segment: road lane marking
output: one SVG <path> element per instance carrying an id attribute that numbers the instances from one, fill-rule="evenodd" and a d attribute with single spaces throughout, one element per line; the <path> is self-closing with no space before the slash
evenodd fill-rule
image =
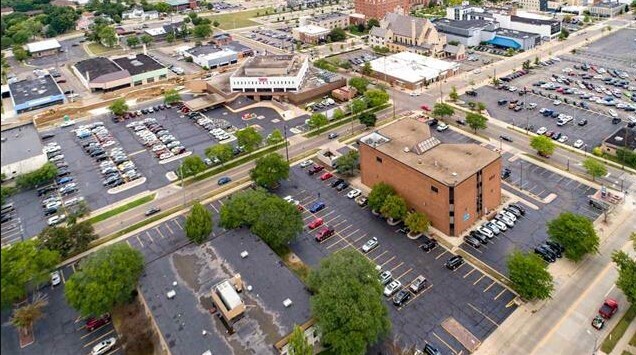
<path id="1" fill-rule="evenodd" d="M 465 278 L 469 276 L 471 274 L 477 269 L 474 268 L 472 269 L 467 273 L 462 277 Z"/>
<path id="2" fill-rule="evenodd" d="M 485 277 L 486 276 L 482 274 L 483 275 L 472 284 L 475 285 Z"/>
<path id="3" fill-rule="evenodd" d="M 434 332 L 433 331 L 433 336 L 434 336 L 441 342 L 446 346 L 456 355 L 459 353 L 445 341 L 441 338 Z"/>
<path id="4" fill-rule="evenodd" d="M 378 266 L 382 267 L 388 263 L 389 262 L 396 258 L 395 254 L 394 256 L 387 260 Z"/>
<path id="5" fill-rule="evenodd" d="M 496 282 L 494 280 L 490 285 L 483 290 L 484 293 L 488 291 Z"/>
<path id="6" fill-rule="evenodd" d="M 497 300 L 499 297 L 505 293 L 507 289 L 505 287 L 500 293 L 493 298 L 493 300 Z"/>
<path id="7" fill-rule="evenodd" d="M 612 285 L 609 290 L 608 290 L 604 296 L 605 299 L 612 291 L 615 287 L 617 285 L 613 284 Z"/>
<path id="8" fill-rule="evenodd" d="M 492 319 L 487 315 L 477 308 L 470 303 L 467 303 L 467 305 L 480 314 L 486 319 L 496 326 L 499 327 L 499 324 Z"/>

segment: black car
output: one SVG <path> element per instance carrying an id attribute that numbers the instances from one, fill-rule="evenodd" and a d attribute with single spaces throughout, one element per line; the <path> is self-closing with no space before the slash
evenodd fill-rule
<path id="1" fill-rule="evenodd" d="M 345 181 L 343 180 L 345 179 L 340 179 L 342 178 L 336 180 L 331 183 L 331 187 L 336 187 Z"/>
<path id="2" fill-rule="evenodd" d="M 342 182 L 336 186 L 336 190 L 339 191 L 341 191 L 349 187 L 349 183 L 345 181 Z"/>
<path id="3" fill-rule="evenodd" d="M 58 178 L 59 177 L 63 177 L 68 175 L 72 172 L 68 169 L 59 169 L 57 173 Z"/>
<path id="4" fill-rule="evenodd" d="M 472 230 L 474 231 L 470 231 L 469 236 L 477 240 L 482 244 L 488 244 L 488 237 L 478 231 Z"/>
<path id="5" fill-rule="evenodd" d="M 504 211 L 511 213 L 517 218 L 521 216 L 521 212 L 518 210 L 509 206 L 505 208 L 504 207 Z"/>
<path id="6" fill-rule="evenodd" d="M 145 216 L 150 216 L 157 213 L 161 211 L 162 210 L 158 207 L 153 207 L 151 208 L 145 212 Z"/>
<path id="7" fill-rule="evenodd" d="M 506 179 L 510 177 L 511 173 L 511 169 L 507 168 L 504 168 L 501 175 L 502 179 Z"/>
<path id="8" fill-rule="evenodd" d="M 442 354 L 437 348 L 432 345 L 427 343 L 424 348 L 423 351 L 425 354 L 430 355 L 442 355 Z"/>
<path id="9" fill-rule="evenodd" d="M 477 96 L 477 92 L 473 90 L 469 90 L 465 92 L 467 93 L 466 94 L 470 96 Z"/>
<path id="10" fill-rule="evenodd" d="M 508 102 L 507 100 L 501 99 L 499 100 L 498 101 L 498 105 L 502 106 L 503 105 L 507 104 Z"/>
<path id="11" fill-rule="evenodd" d="M 562 254 L 565 250 L 565 248 L 560 244 L 556 242 L 550 240 L 546 240 L 545 243 L 553 249 L 559 250 Z"/>
<path id="12" fill-rule="evenodd" d="M 549 245 L 546 243 L 543 244 L 539 246 L 545 249 L 552 253 L 556 258 L 562 258 L 562 253 L 560 249 L 558 248 L 554 248 Z"/>
<path id="13" fill-rule="evenodd" d="M 56 186 L 52 185 L 50 185 L 38 189 L 37 192 L 38 192 L 38 196 L 41 196 L 46 194 L 49 192 L 56 190 Z"/>
<path id="14" fill-rule="evenodd" d="M 499 138 L 505 141 L 509 142 L 513 142 L 513 140 L 510 136 L 504 135 L 500 135 Z"/>
<path id="15" fill-rule="evenodd" d="M 619 124 L 621 121 L 621 119 L 617 117 L 614 117 L 612 120 L 612 124 Z"/>
<path id="16" fill-rule="evenodd" d="M 556 257 L 551 253 L 545 249 L 539 246 L 534 249 L 534 252 L 538 255 L 542 257 L 546 262 L 552 263 L 556 261 Z"/>
<path id="17" fill-rule="evenodd" d="M 481 245 L 480 241 L 470 235 L 468 235 L 464 237 L 464 241 L 469 245 L 470 245 L 475 248 L 479 248 Z"/>
<path id="18" fill-rule="evenodd" d="M 446 268 L 450 269 L 451 270 L 455 270 L 459 267 L 464 263 L 464 260 L 462 256 L 456 255 L 447 260 L 445 264 Z"/>
<path id="19" fill-rule="evenodd" d="M 436 239 L 434 239 L 424 236 L 422 236 L 423 242 L 419 247 L 422 251 L 427 252 L 428 252 L 437 247 L 438 243 Z"/>
<path id="20" fill-rule="evenodd" d="M 42 140 L 46 140 L 54 137 L 55 135 L 56 134 L 49 133 L 47 134 L 43 134 L 41 137 Z"/>
<path id="21" fill-rule="evenodd" d="M 393 298 L 393 304 L 398 307 L 400 307 L 404 305 L 411 297 L 411 293 L 407 290 L 405 289 L 401 289 Z"/>
<path id="22" fill-rule="evenodd" d="M 585 126 L 588 122 L 588 120 L 586 119 L 581 119 L 578 123 L 579 126 Z"/>
<path id="23" fill-rule="evenodd" d="M 526 211 L 521 205 L 513 203 L 512 203 L 508 206 L 510 207 L 518 210 L 521 214 L 521 215 L 525 215 Z"/>
<path id="24" fill-rule="evenodd" d="M 427 122 L 430 127 L 436 126 L 437 125 L 439 121 L 436 119 L 432 119 Z"/>

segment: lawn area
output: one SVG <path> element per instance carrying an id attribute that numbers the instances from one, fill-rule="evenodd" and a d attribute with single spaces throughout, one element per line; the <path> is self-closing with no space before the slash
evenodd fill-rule
<path id="1" fill-rule="evenodd" d="M 115 208 L 103 213 L 90 218 L 89 221 L 92 225 L 93 224 L 100 222 L 114 216 L 122 213 L 136 207 L 151 201 L 155 198 L 156 194 L 151 194 L 146 196 L 145 196 L 133 201 Z"/>
<path id="2" fill-rule="evenodd" d="M 95 55 L 99 55 L 112 51 L 120 50 L 123 49 L 119 46 L 115 46 L 110 48 L 106 47 L 99 43 L 90 43 L 86 46 L 88 50 Z"/>
<path id="3" fill-rule="evenodd" d="M 273 12 L 274 9 L 268 8 L 266 9 L 256 9 L 238 12 L 227 13 L 223 14 L 217 14 L 204 17 L 209 17 L 212 22 L 217 21 L 220 23 L 219 28 L 226 30 L 245 27 L 256 26 L 260 24 L 250 19 L 256 17 L 265 13 L 265 11 Z"/>
<path id="4" fill-rule="evenodd" d="M 612 352 L 618 342 L 625 334 L 624 334 L 632 321 L 636 318 L 636 305 L 631 305 L 627 311 L 608 335 L 603 342 L 601 348 L 602 351 L 608 354 Z"/>

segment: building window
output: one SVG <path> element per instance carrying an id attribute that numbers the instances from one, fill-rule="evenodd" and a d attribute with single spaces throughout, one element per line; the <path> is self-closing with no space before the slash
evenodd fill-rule
<path id="1" fill-rule="evenodd" d="M 376 161 L 380 163 L 382 163 L 382 158 L 378 156 L 376 156 Z"/>
<path id="2" fill-rule="evenodd" d="M 495 177 L 494 173 L 493 176 L 492 174 L 489 178 L 489 181 L 493 180 Z"/>
<path id="3" fill-rule="evenodd" d="M 155 81 L 154 78 L 148 78 L 147 81 L 147 83 L 153 83 Z"/>
<path id="4" fill-rule="evenodd" d="M 435 192 L 433 193 L 438 193 L 438 188 L 434 186 L 431 186 L 431 191 Z"/>

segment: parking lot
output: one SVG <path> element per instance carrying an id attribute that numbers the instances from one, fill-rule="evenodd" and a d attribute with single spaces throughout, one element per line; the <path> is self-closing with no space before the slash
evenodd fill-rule
<path id="1" fill-rule="evenodd" d="M 465 350 L 461 343 L 441 326 L 442 322 L 451 318 L 457 321 L 481 342 L 516 309 L 512 301 L 516 296 L 501 285 L 466 262 L 453 272 L 445 268 L 444 263 L 453 255 L 441 245 L 426 253 L 417 247 L 423 242 L 410 240 L 398 232 L 399 226 L 390 226 L 382 219 L 373 215 L 368 209 L 359 207 L 353 200 L 346 197 L 348 190 L 338 191 L 328 186 L 336 177 L 321 182 L 320 173 L 310 177 L 300 166 L 292 167 L 290 180 L 284 182 L 277 192 L 281 196 L 290 195 L 306 208 L 303 214 L 304 221 L 308 224 L 318 217 L 323 219 L 324 224 L 334 228 L 335 236 L 318 243 L 314 237 L 316 231 L 306 231 L 290 247 L 301 260 L 313 267 L 325 256 L 346 248 L 352 248 L 362 252 L 361 247 L 372 237 L 378 238 L 379 246 L 363 254 L 382 269 L 390 271 L 393 278 L 406 287 L 419 275 L 426 277 L 429 283 L 429 287 L 413 295 L 406 304 L 398 308 L 387 299 L 392 319 L 394 336 L 404 345 L 417 345 L 419 349 L 427 342 L 434 344 L 445 353 L 457 353 Z M 326 208 L 314 214 L 306 210 L 317 201 L 326 202 Z"/>
<path id="2" fill-rule="evenodd" d="M 267 28 L 258 28 L 250 31 L 242 32 L 241 35 L 262 43 L 268 45 L 278 48 L 283 49 L 290 49 L 294 46 L 294 42 L 293 38 L 291 34 L 291 28 L 281 28 L 277 29 Z"/>
<path id="3" fill-rule="evenodd" d="M 46 286 L 40 290 L 48 299 L 49 303 L 44 309 L 44 316 L 36 323 L 34 330 L 36 342 L 24 348 L 20 348 L 17 331 L 14 327 L 8 324 L 10 311 L 2 311 L 2 320 L 3 324 L 2 331 L 2 353 L 11 354 L 37 355 L 44 354 L 89 354 L 96 344 L 111 337 L 118 337 L 112 323 L 105 324 L 91 331 L 86 330 L 86 319 L 80 317 L 78 313 L 67 304 L 64 295 L 64 285 L 66 281 L 74 272 L 73 266 L 66 266 L 60 270 L 62 283 L 56 287 Z M 114 348 L 105 354 L 111 355 L 125 353 L 117 343 Z"/>
<path id="4" fill-rule="evenodd" d="M 603 40 L 593 42 L 586 47 L 577 50 L 576 56 L 585 59 L 589 59 L 593 61 L 601 61 L 597 64 L 614 65 L 622 66 L 626 69 L 631 68 L 632 70 L 636 69 L 634 55 L 636 51 L 636 42 L 633 40 L 636 36 L 636 30 L 628 28 L 615 31 L 609 35 L 604 37 Z"/>

